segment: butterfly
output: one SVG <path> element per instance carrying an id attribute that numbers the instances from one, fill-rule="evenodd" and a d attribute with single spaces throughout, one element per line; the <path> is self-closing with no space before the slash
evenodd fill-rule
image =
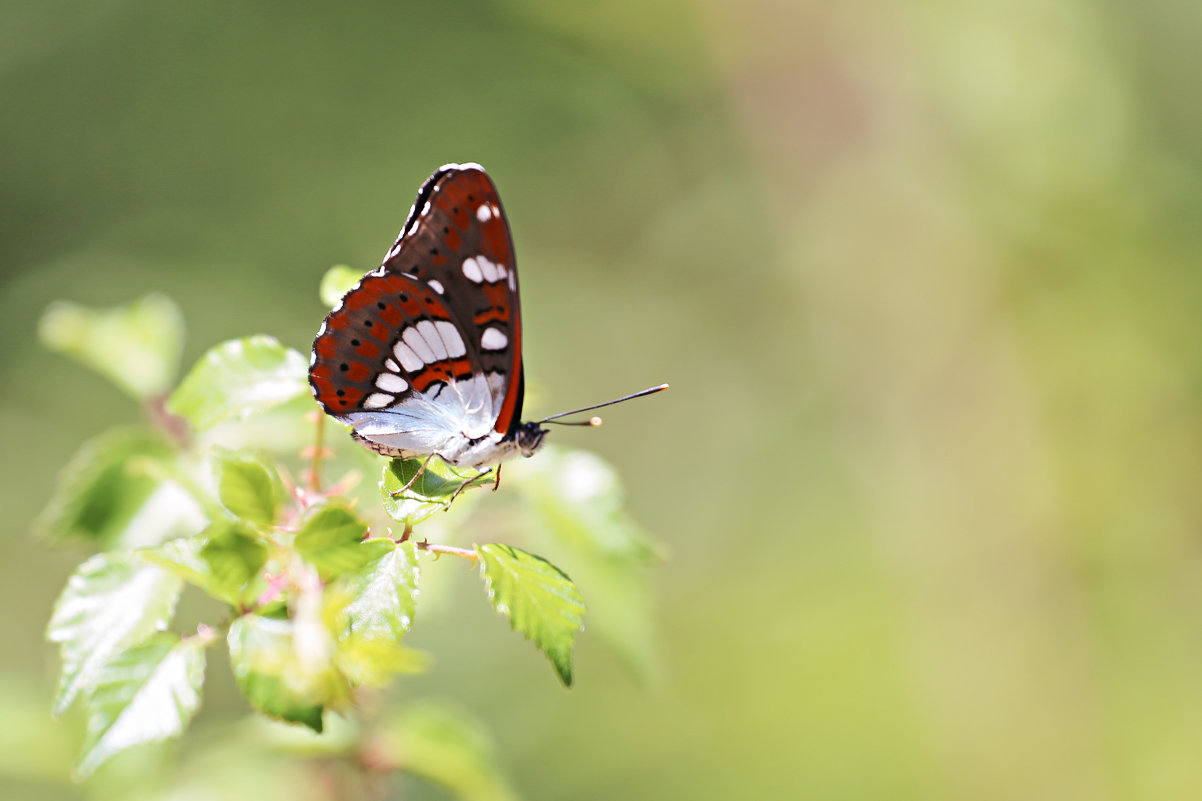
<path id="1" fill-rule="evenodd" d="M 666 383 L 614 401 L 558 414 L 536 422 L 520 422 L 524 391 L 520 299 L 512 236 L 496 187 L 480 164 L 444 164 L 423 184 L 398 237 L 379 268 L 367 273 L 326 317 L 314 341 L 309 374 L 312 393 L 326 413 L 351 426 L 353 438 L 372 451 L 394 458 L 440 458 L 449 465 L 484 470 L 516 455 L 531 456 L 542 446 L 547 430 L 542 426 L 561 417 L 667 389 Z M 598 418 L 576 425 L 600 424 Z"/>

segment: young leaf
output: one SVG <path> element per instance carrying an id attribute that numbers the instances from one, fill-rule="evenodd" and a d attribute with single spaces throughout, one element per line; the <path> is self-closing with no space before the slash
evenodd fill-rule
<path id="1" fill-rule="evenodd" d="M 361 569 L 344 577 L 344 585 L 351 601 L 343 610 L 346 634 L 367 639 L 400 642 L 403 635 L 410 629 L 415 614 L 418 589 L 419 567 L 413 542 L 397 544 L 388 539 L 376 540 L 372 539 L 363 544 L 382 542 L 389 545 L 384 553 Z"/>
<path id="2" fill-rule="evenodd" d="M 95 555 L 79 567 L 56 602 L 47 630 L 48 640 L 61 644 L 63 668 L 55 703 L 56 713 L 64 711 L 79 693 L 90 691 L 95 687 L 102 668 L 116 655 L 165 627 L 172 616 L 182 585 L 178 578 L 133 554 L 114 552 Z"/>
<path id="3" fill-rule="evenodd" d="M 222 523 L 215 523 L 201 536 L 172 540 L 155 548 L 139 551 L 142 555 L 187 582 L 203 590 L 213 597 L 235 606 L 242 601 L 246 586 L 267 561 L 267 549 L 262 543 L 238 531 L 235 527 Z"/>
<path id="4" fill-rule="evenodd" d="M 369 547 L 364 540 L 367 530 L 367 525 L 346 508 L 335 505 L 325 505 L 309 516 L 295 540 L 295 547 L 304 559 L 315 567 L 323 580 L 328 580 L 343 573 L 359 569 L 373 558 L 380 555 L 379 547 L 385 546 L 383 542 L 375 541 Z"/>
<path id="5" fill-rule="evenodd" d="M 461 473 L 435 458 L 430 460 L 414 459 L 407 460 L 393 459 L 385 465 L 380 484 L 381 495 L 386 513 L 394 520 L 413 525 L 446 508 L 462 487 L 467 489 L 488 484 L 493 480 L 492 474 L 481 474 L 473 472 Z M 423 460 L 427 464 L 422 471 Z M 401 491 L 408 484 L 408 489 Z"/>
<path id="6" fill-rule="evenodd" d="M 245 615 L 232 622 L 228 637 L 231 663 L 237 683 L 252 706 L 267 715 L 287 722 L 304 724 L 318 733 L 323 729 L 322 715 L 325 706 L 344 702 L 347 690 L 345 680 L 332 664 L 333 649 L 328 656 L 304 652 L 298 636 L 298 624 L 291 620 L 268 618 L 257 615 Z"/>
<path id="7" fill-rule="evenodd" d="M 585 608 L 583 600 L 569 577 L 545 559 L 508 545 L 493 543 L 476 547 L 488 596 L 497 611 L 509 618 L 513 628 L 522 634 L 547 655 L 565 687 L 573 682 L 571 657 L 576 635 L 583 627 L 582 619 Z"/>
<path id="8" fill-rule="evenodd" d="M 204 527 L 204 516 L 198 503 L 176 483 L 162 480 L 161 471 L 148 469 L 174 459 L 173 449 L 158 433 L 148 428 L 131 427 L 112 430 L 85 443 L 62 471 L 50 501 L 33 526 L 39 534 L 51 540 L 79 540 L 100 548 L 154 544 L 173 537 L 194 534 Z"/>
<path id="9" fill-rule="evenodd" d="M 328 308 L 334 307 L 350 289 L 354 287 L 363 277 L 363 272 L 344 265 L 338 265 L 328 269 L 321 280 L 319 292 L 322 303 Z"/>
<path id="10" fill-rule="evenodd" d="M 226 420 L 242 418 L 266 411 L 308 391 L 306 359 L 296 351 L 285 347 L 272 337 L 255 336 L 226 342 L 213 348 L 201 358 L 167 401 L 168 410 L 189 420 L 196 429 L 204 430 Z"/>
<path id="11" fill-rule="evenodd" d="M 387 724 L 382 734 L 381 746 L 403 770 L 442 788 L 463 801 L 517 801 L 518 797 L 509 785 L 498 765 L 494 744 L 483 726 L 460 711 L 449 706 L 425 702 L 410 706 Z"/>
<path id="12" fill-rule="evenodd" d="M 178 308 L 167 297 L 155 294 L 127 306 L 97 310 L 62 301 L 51 304 L 39 322 L 39 337 L 47 348 L 69 355 L 103 375 L 137 400 L 141 400 L 165 393 L 176 375 L 183 339 L 183 321 Z"/>
<path id="13" fill-rule="evenodd" d="M 246 453 L 221 452 L 215 461 L 218 472 L 218 494 L 222 504 L 236 517 L 261 525 L 270 525 L 275 521 L 277 507 L 282 495 L 278 477 L 274 470 L 262 461 Z"/>
<path id="14" fill-rule="evenodd" d="M 76 770 L 80 778 L 90 775 L 102 764 L 120 751 L 180 734 L 198 710 L 205 666 L 204 643 L 196 640 L 181 641 L 173 634 L 163 633 L 120 653 L 100 669 L 88 701 L 87 729 L 82 754 Z"/>

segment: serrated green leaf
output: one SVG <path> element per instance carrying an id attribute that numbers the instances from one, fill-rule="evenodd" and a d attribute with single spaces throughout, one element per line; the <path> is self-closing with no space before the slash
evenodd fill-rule
<path id="1" fill-rule="evenodd" d="M 368 541 L 364 544 L 378 542 L 387 544 L 386 551 L 364 567 L 344 577 L 344 585 L 349 596 L 353 599 L 343 610 L 345 617 L 345 633 L 350 636 L 398 642 L 410 628 L 415 614 L 420 570 L 414 545 L 410 542 L 397 544 L 388 539 Z"/>
<path id="2" fill-rule="evenodd" d="M 47 629 L 47 639 L 61 645 L 63 668 L 55 703 L 56 712 L 63 712 L 80 693 L 89 691 L 95 687 L 102 668 L 117 654 L 165 627 L 172 616 L 182 585 L 179 578 L 133 554 L 114 552 L 96 555 L 82 564 L 71 578 L 57 601 Z"/>
<path id="3" fill-rule="evenodd" d="M 266 411 L 307 392 L 307 361 L 301 354 L 280 344 L 275 338 L 261 335 L 226 342 L 213 348 L 201 358 L 168 400 L 167 407 L 170 412 L 185 418 L 197 429 L 202 431 L 227 420 L 243 418 Z"/>
<path id="4" fill-rule="evenodd" d="M 322 730 L 322 715 L 325 707 L 345 703 L 348 691 L 345 679 L 333 664 L 334 647 L 325 648 L 320 642 L 314 649 L 312 632 L 304 632 L 301 625 L 291 620 L 268 618 L 257 615 L 245 615 L 233 621 L 228 636 L 231 664 L 239 687 L 253 707 L 271 717 L 289 722 L 302 724 L 318 732 Z"/>
<path id="5" fill-rule="evenodd" d="M 132 427 L 112 430 L 85 443 L 61 472 L 50 501 L 33 525 L 39 535 L 53 541 L 79 540 L 101 548 L 155 544 L 169 538 L 193 534 L 202 529 L 206 521 L 200 506 L 180 485 L 162 479 L 163 470 L 153 468 L 166 465 L 175 458 L 174 450 L 159 433 L 147 428 Z"/>
<path id="6" fill-rule="evenodd" d="M 411 705 L 386 723 L 381 740 L 382 747 L 395 758 L 403 770 L 441 787 L 454 796 L 465 801 L 517 801 L 518 797 L 510 786 L 498 765 L 495 746 L 483 724 L 452 706 L 427 702 Z"/>
<path id="7" fill-rule="evenodd" d="M 363 272 L 344 265 L 337 265 L 328 269 L 321 279 L 319 294 L 322 302 L 327 308 L 333 308 L 351 288 L 355 286 L 363 277 Z"/>
<path id="8" fill-rule="evenodd" d="M 183 320 L 177 306 L 165 296 L 154 294 L 126 306 L 98 310 L 63 301 L 52 304 L 39 320 L 38 334 L 45 347 L 70 356 L 106 377 L 135 399 L 141 400 L 165 393 L 176 375 L 183 339 Z"/>
<path id="9" fill-rule="evenodd" d="M 492 543 L 476 547 L 488 596 L 495 609 L 509 619 L 514 630 L 521 633 L 547 655 L 564 685 L 571 686 L 573 680 L 571 657 L 576 635 L 583 629 L 584 602 L 574 584 L 567 575 L 543 558 L 504 544 Z"/>
<path id="10" fill-rule="evenodd" d="M 139 551 L 142 555 L 187 582 L 203 590 L 215 598 L 236 606 L 243 600 L 247 585 L 264 565 L 267 558 L 267 549 L 262 543 L 223 523 L 211 525 L 202 536 L 173 540 L 155 548 Z"/>
<path id="11" fill-rule="evenodd" d="M 125 749 L 175 736 L 182 732 L 199 708 L 204 675 L 205 659 L 203 644 L 196 641 L 181 642 L 174 634 L 159 634 L 114 656 L 98 673 L 94 688 L 88 698 L 87 728 L 81 757 L 76 770 L 80 778 L 87 777 L 106 761 Z"/>
<path id="12" fill-rule="evenodd" d="M 327 505 L 320 508 L 306 519 L 294 542 L 297 552 L 317 569 L 323 580 L 328 580 L 347 572 L 357 570 L 380 555 L 384 542 L 376 541 L 369 545 L 364 540 L 368 526 L 347 508 L 335 505 Z"/>
<path id="13" fill-rule="evenodd" d="M 482 474 L 472 471 L 459 472 L 438 459 L 393 459 L 385 465 L 380 483 L 381 496 L 386 513 L 395 521 L 414 525 L 446 507 L 461 489 L 487 485 L 493 481 L 492 473 Z M 399 495 L 395 495 L 411 481 L 409 488 Z M 427 466 L 422 470 L 423 461 Z"/>
<path id="14" fill-rule="evenodd" d="M 282 493 L 278 477 L 274 469 L 261 460 L 245 452 L 220 452 L 215 459 L 219 499 L 225 508 L 241 519 L 261 525 L 271 525 L 275 520 Z"/>

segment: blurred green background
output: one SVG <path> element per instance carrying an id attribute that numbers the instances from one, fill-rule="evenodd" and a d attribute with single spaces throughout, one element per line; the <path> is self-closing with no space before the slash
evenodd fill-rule
<path id="1" fill-rule="evenodd" d="M 367 4 L 9 1 L 0 6 L 0 416 L 5 457 L 0 470 L 2 788 L 8 797 L 84 798 L 56 772 L 70 727 L 47 721 L 57 658 L 41 639 L 52 601 L 81 555 L 31 542 L 28 527 L 79 442 L 138 413 L 110 384 L 35 344 L 36 318 L 57 297 L 101 307 L 160 289 L 180 302 L 190 326 L 185 365 L 222 338 L 265 332 L 306 351 L 322 317 L 316 282 L 332 263 L 374 268 L 390 244 L 421 181 L 444 161 L 481 161 L 501 187 L 522 265 L 530 414 L 548 413 L 669 380 L 672 392 L 611 411 L 601 431 L 555 431 L 554 440 L 595 450 L 619 467 L 636 517 L 673 552 L 655 578 L 662 674 L 646 687 L 585 632 L 577 656 L 578 687 L 563 692 L 536 653 L 493 618 L 467 581 L 450 631 L 417 626 L 412 641 L 438 659 L 433 674 L 401 682 L 401 694 L 451 696 L 489 723 L 515 784 L 530 798 L 1179 799 L 1202 797 L 1202 426 L 1202 349 L 1197 332 L 1202 234 L 1202 6 L 1188 0 L 906 3 L 757 0 Z M 245 710 L 228 681 L 213 680 L 192 741 L 217 738 Z"/>

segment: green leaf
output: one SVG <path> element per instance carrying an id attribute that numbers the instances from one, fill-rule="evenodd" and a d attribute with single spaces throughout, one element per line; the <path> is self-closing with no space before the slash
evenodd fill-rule
<path id="1" fill-rule="evenodd" d="M 245 452 L 219 452 L 215 459 L 218 475 L 218 494 L 222 504 L 233 514 L 239 518 L 261 525 L 269 526 L 275 521 L 277 508 L 281 499 L 282 493 L 277 473 L 263 461 Z"/>
<path id="2" fill-rule="evenodd" d="M 583 629 L 584 602 L 570 578 L 545 559 L 508 545 L 493 543 L 476 547 L 488 596 L 495 609 L 509 619 L 514 630 L 520 632 L 547 655 L 565 687 L 573 682 L 571 656 L 577 633 Z"/>
<path id="3" fill-rule="evenodd" d="M 267 561 L 267 550 L 265 545 L 224 523 L 218 523 L 211 526 L 202 536 L 173 540 L 152 549 L 140 551 L 142 555 L 187 582 L 203 590 L 213 597 L 235 606 L 243 601 L 247 586 Z"/>
<path id="4" fill-rule="evenodd" d="M 196 640 L 182 642 L 174 634 L 160 634 L 117 655 L 99 670 L 92 693 L 88 699 L 87 729 L 82 754 L 76 770 L 80 778 L 87 777 L 106 761 L 125 749 L 175 736 L 182 732 L 199 708 L 205 668 L 204 642 Z"/>
<path id="5" fill-rule="evenodd" d="M 380 484 L 381 496 L 386 513 L 394 520 L 413 525 L 447 507 L 462 487 L 466 489 L 490 484 L 493 480 L 493 473 L 459 472 L 438 459 L 392 459 L 385 465 Z M 409 488 L 399 493 L 411 481 Z M 426 467 L 422 471 L 422 463 L 426 461 Z"/>
<path id="6" fill-rule="evenodd" d="M 378 540 L 372 539 L 363 544 L 387 543 L 386 551 L 364 567 L 343 577 L 346 591 L 353 600 L 344 608 L 346 634 L 368 639 L 400 642 L 403 635 L 410 629 L 415 614 L 420 570 L 414 545 L 410 542 L 397 544 L 387 539 Z"/>
<path id="7" fill-rule="evenodd" d="M 498 765 L 495 746 L 484 727 L 465 713 L 452 707 L 427 701 L 412 705 L 386 724 L 380 741 L 386 753 L 392 755 L 403 770 L 441 787 L 452 795 L 465 801 L 517 801 L 518 797 L 509 785 Z"/>
<path id="8" fill-rule="evenodd" d="M 182 585 L 180 580 L 163 569 L 132 554 L 114 552 L 96 555 L 82 564 L 70 579 L 57 601 L 47 629 L 48 640 L 61 644 L 63 668 L 55 703 L 56 714 L 64 711 L 80 692 L 87 692 L 95 687 L 102 668 L 115 656 L 157 631 L 164 629 L 172 616 Z"/>
<path id="9" fill-rule="evenodd" d="M 307 392 L 307 362 L 299 352 L 285 347 L 272 337 L 260 335 L 226 342 L 213 348 L 201 358 L 167 401 L 168 411 L 188 419 L 197 430 L 205 430 L 227 420 L 243 418 L 266 411 Z"/>
<path id="10" fill-rule="evenodd" d="M 363 277 L 363 272 L 344 265 L 338 265 L 328 269 L 321 280 L 319 293 L 322 303 L 328 308 L 332 308 L 337 305 L 344 295 L 358 283 Z"/>
<path id="11" fill-rule="evenodd" d="M 327 581 L 343 573 L 359 569 L 381 553 L 380 548 L 390 541 L 373 541 L 370 546 L 364 541 L 367 531 L 367 525 L 346 508 L 336 505 L 325 505 L 310 515 L 297 535 L 294 543 L 298 553 L 317 569 L 322 579 Z"/>
<path id="12" fill-rule="evenodd" d="M 168 464 L 174 457 L 174 450 L 158 433 L 148 428 L 132 427 L 112 430 L 85 443 L 61 472 L 49 502 L 34 524 L 35 532 L 52 541 L 77 540 L 102 548 L 154 544 L 172 537 L 194 534 L 203 528 L 205 521 L 200 505 L 178 484 L 162 479 Z"/>
<path id="13" fill-rule="evenodd" d="M 268 618 L 257 615 L 245 615 L 233 621 L 228 636 L 231 664 L 239 687 L 253 707 L 273 718 L 304 725 L 318 732 L 322 731 L 322 714 L 326 706 L 346 703 L 348 689 L 345 679 L 333 665 L 334 648 L 332 642 L 324 643 L 321 634 L 291 620 Z"/>
<path id="14" fill-rule="evenodd" d="M 57 302 L 48 307 L 39 322 L 38 334 L 45 347 L 70 356 L 106 377 L 135 399 L 141 400 L 165 393 L 175 378 L 183 340 L 183 321 L 177 306 L 165 296 L 153 294 L 127 306 L 96 310 L 65 301 Z"/>

